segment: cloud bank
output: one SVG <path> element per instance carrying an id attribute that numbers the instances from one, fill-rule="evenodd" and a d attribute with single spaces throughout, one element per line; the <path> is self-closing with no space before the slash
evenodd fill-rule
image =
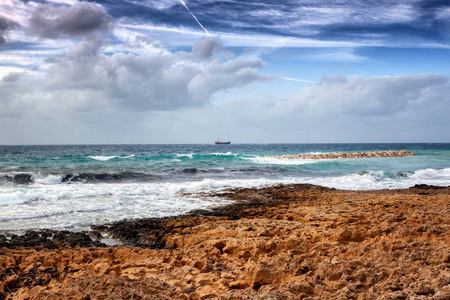
<path id="1" fill-rule="evenodd" d="M 420 115 L 436 108 L 442 112 L 450 110 L 450 100 L 446 94 L 450 92 L 450 77 L 438 74 L 422 74 L 416 75 L 383 76 L 370 78 L 337 76 L 333 77 L 324 77 L 315 87 L 305 88 L 303 92 L 292 97 L 291 103 L 296 109 L 315 114 L 331 115 L 336 114 L 367 116 L 383 115 L 384 116 L 410 112 Z"/>
<path id="2" fill-rule="evenodd" d="M 142 55 L 119 52 L 109 56 L 102 54 L 100 50 L 104 46 L 101 39 L 87 39 L 82 42 L 55 63 L 49 70 L 44 80 L 47 89 L 57 92 L 56 98 L 70 99 L 71 107 L 81 110 L 97 109 L 103 107 L 112 107 L 136 110 L 171 110 L 193 106 L 198 107 L 206 104 L 216 92 L 244 86 L 253 83 L 269 79 L 271 77 L 258 73 L 263 64 L 259 59 L 237 58 L 222 63 L 219 58 L 213 56 L 221 47 L 220 40 L 213 38 L 203 38 L 193 46 L 191 52 L 178 51 L 173 53 L 160 49 L 154 49 L 150 52 Z"/>
<path id="3" fill-rule="evenodd" d="M 38 4 L 31 10 L 29 21 L 29 31 L 32 35 L 47 39 L 60 40 L 76 38 L 77 43 L 60 55 L 46 58 L 46 67 L 40 78 L 34 78 L 32 86 L 21 91 L 22 83 L 31 78 L 27 72 L 18 76 L 18 72 L 8 73 L 2 80 L 4 96 L 0 106 L 8 106 L 8 112 L 13 115 L 27 112 L 26 105 L 12 105 L 27 101 L 37 103 L 44 111 L 59 110 L 89 111 L 104 109 L 121 109 L 143 111 L 173 110 L 190 107 L 200 107 L 208 103 L 215 93 L 245 86 L 253 83 L 267 80 L 271 78 L 258 72 L 263 66 L 261 59 L 237 57 L 224 61 L 224 54 L 218 55 L 225 49 L 219 37 L 203 37 L 193 45 L 191 51 L 168 51 L 159 42 L 138 34 L 124 42 L 127 51 L 117 51 L 107 54 L 105 49 L 110 46 L 108 39 L 115 22 L 102 6 L 87 2 L 77 2 L 71 6 L 63 5 Z M 8 30 L 14 23 L 2 21 L 2 29 Z"/>

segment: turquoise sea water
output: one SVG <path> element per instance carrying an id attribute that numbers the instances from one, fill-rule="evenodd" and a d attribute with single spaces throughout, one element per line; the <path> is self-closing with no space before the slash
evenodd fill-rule
<path id="1" fill-rule="evenodd" d="M 407 188 L 416 184 L 426 184 L 444 186 L 450 185 L 450 144 L 236 144 L 226 145 L 97 145 L 43 146 L 0 146 L 0 230 L 17 231 L 34 228 L 73 229 L 88 229 L 90 224 L 97 224 L 126 218 L 157 217 L 180 214 L 193 209 L 223 204 L 225 200 L 199 198 L 188 194 L 202 191 L 219 190 L 229 187 L 257 187 L 282 183 L 309 183 L 344 189 L 358 190 Z M 282 160 L 264 157 L 268 155 L 395 150 L 405 150 L 417 153 L 416 157 L 319 160 Z"/>

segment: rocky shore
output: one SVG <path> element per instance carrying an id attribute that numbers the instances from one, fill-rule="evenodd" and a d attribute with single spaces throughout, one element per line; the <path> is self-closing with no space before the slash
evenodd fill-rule
<path id="1" fill-rule="evenodd" d="M 281 299 L 450 299 L 450 189 L 421 185 L 405 190 L 359 191 L 344 191 L 309 185 L 283 185 L 258 189 L 235 189 L 214 196 L 234 199 L 235 204 L 210 210 L 196 211 L 184 216 L 159 219 L 127 220 L 95 227 L 96 232 L 89 233 L 30 232 L 25 237 L 3 236 L 0 242 L 0 299 Z M 102 231 L 122 241 L 126 246 L 108 247 L 92 240 Z"/>
<path id="2" fill-rule="evenodd" d="M 397 151 L 387 150 L 389 151 L 381 151 L 359 152 L 338 152 L 332 153 L 310 154 L 298 154 L 275 156 L 265 156 L 266 158 L 289 159 L 335 159 L 358 158 L 363 158 L 386 157 L 397 157 L 416 156 L 416 154 L 405 150 Z"/>

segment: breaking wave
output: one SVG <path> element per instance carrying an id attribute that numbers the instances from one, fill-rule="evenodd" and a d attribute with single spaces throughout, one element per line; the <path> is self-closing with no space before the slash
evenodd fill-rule
<path id="1" fill-rule="evenodd" d="M 309 183 L 341 189 L 356 190 L 396 189 L 408 188 L 418 184 L 426 184 L 440 186 L 448 186 L 450 183 L 450 168 L 445 168 L 441 169 L 425 169 L 414 171 L 400 171 L 396 172 L 392 171 L 365 171 L 341 176 L 325 178 L 321 177 L 308 180 Z"/>
<path id="2" fill-rule="evenodd" d="M 315 163 L 320 162 L 319 160 L 307 159 L 282 159 L 271 157 L 267 157 L 255 156 L 257 157 L 252 157 L 244 158 L 242 159 L 249 160 L 254 163 L 260 164 L 281 165 L 298 165 L 311 164 Z"/>
<path id="3" fill-rule="evenodd" d="M 135 157 L 135 155 L 121 156 L 112 155 L 108 156 L 87 156 L 90 158 L 99 161 L 107 161 L 118 158 L 122 159 L 126 159 L 130 158 Z"/>
<path id="4" fill-rule="evenodd" d="M 45 185 L 67 183 L 85 183 L 108 182 L 134 182 L 151 181 L 159 179 L 163 176 L 161 175 L 149 173 L 131 172 L 108 173 L 108 172 L 101 173 L 85 172 L 87 173 L 47 174 L 36 174 L 22 173 L 9 175 L 0 175 L 0 186 L 6 184 L 23 185 L 27 185 L 35 183 Z"/>

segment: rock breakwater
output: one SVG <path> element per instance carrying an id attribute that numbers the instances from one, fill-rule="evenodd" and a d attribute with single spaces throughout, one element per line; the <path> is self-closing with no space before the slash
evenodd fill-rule
<path id="1" fill-rule="evenodd" d="M 197 211 L 185 216 L 161 219 L 131 220 L 109 224 L 97 229 L 112 233 L 131 246 L 100 247 L 92 246 L 80 247 L 65 243 L 56 248 L 36 247 L 20 247 L 18 243 L 0 248 L 0 299 L 201 299 L 414 299 L 450 299 L 450 189 L 421 185 L 405 190 L 357 191 L 344 191 L 310 185 L 280 185 L 258 189 L 233 189 L 215 196 L 236 200 L 236 204 L 207 211 Z"/>
<path id="2" fill-rule="evenodd" d="M 335 159 L 358 158 L 363 158 L 386 157 L 397 157 L 416 156 L 415 152 L 410 152 L 405 150 L 397 151 L 388 150 L 386 151 L 381 151 L 359 152 L 336 152 L 332 153 L 310 154 L 295 154 L 283 155 L 269 156 L 265 156 L 266 158 L 289 159 Z"/>

